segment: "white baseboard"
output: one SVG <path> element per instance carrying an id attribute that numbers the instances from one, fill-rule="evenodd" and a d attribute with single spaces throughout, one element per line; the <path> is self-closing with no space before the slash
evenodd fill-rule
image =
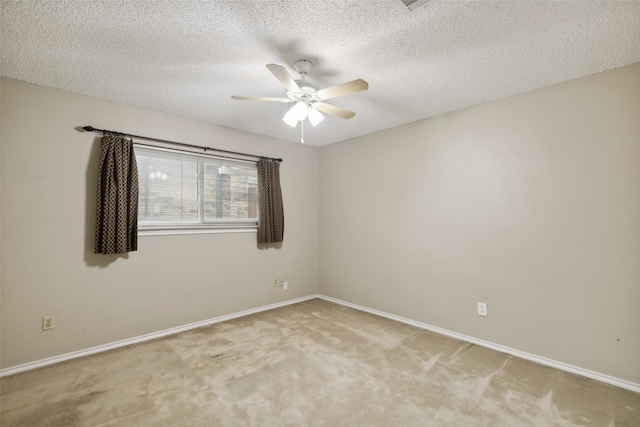
<path id="1" fill-rule="evenodd" d="M 635 383 L 592 371 L 525 352 L 454 332 L 444 329 L 409 319 L 366 307 L 323 295 L 318 295 L 319 298 L 393 320 L 437 333 L 488 348 L 547 366 L 586 377 L 632 391 L 640 394 L 640 384 Z"/>
<path id="2" fill-rule="evenodd" d="M 332 302 L 437 333 L 515 356 L 557 369 L 569 372 L 609 384 L 635 392 L 640 394 L 640 384 L 634 383 L 532 354 L 489 342 L 409 319 L 323 295 L 318 294 L 308 296 L 238 312 L 148 334 L 69 353 L 11 367 L 0 369 L 0 378 L 3 377 L 69 360 L 171 335 L 229 320 L 317 298 Z"/>
<path id="3" fill-rule="evenodd" d="M 239 312 L 221 316 L 172 328 L 127 339 L 56 356 L 6 368 L 0 370 L 0 378 L 3 377 L 73 359 L 98 353 L 134 344 L 143 342 L 213 324 L 252 314 L 277 308 L 297 303 L 311 299 L 320 297 L 316 294 L 308 296 L 289 300 Z"/>

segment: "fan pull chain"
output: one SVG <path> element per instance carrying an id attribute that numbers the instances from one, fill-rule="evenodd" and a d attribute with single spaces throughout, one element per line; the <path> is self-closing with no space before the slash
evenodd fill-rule
<path id="1" fill-rule="evenodd" d="M 300 142 L 304 144 L 304 120 L 301 120 L 301 138 Z"/>

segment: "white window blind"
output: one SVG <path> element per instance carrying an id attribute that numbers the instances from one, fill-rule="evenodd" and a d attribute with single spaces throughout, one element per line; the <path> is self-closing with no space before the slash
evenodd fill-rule
<path id="1" fill-rule="evenodd" d="M 232 228 L 257 227 L 258 213 L 257 182 L 257 171 L 255 163 L 230 160 L 173 151 L 136 146 L 135 150 L 138 167 L 139 179 L 138 225 L 141 230 L 201 228 Z"/>

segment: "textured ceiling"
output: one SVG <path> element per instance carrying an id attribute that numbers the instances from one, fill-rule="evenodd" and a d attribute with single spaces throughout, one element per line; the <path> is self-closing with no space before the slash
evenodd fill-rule
<path id="1" fill-rule="evenodd" d="M 334 105 L 357 112 L 353 119 L 345 120 L 330 116 L 315 128 L 305 127 L 305 143 L 319 146 L 343 140 L 640 61 L 640 1 L 456 1 L 434 0 L 411 13 L 400 0 L 185 0 L 1 1 L 1 71 L 4 76 L 78 93 L 148 108 L 295 142 L 299 140 L 299 129 L 292 129 L 280 120 L 290 104 L 232 100 L 230 95 L 284 97 L 285 91 L 264 64 L 273 63 L 284 65 L 296 79 L 293 63 L 302 57 L 315 63 L 309 79 L 321 89 L 361 77 L 369 82 L 369 90 L 330 101 Z M 150 128 L 145 134 L 159 137 Z M 101 128 L 105 123 L 90 123 Z"/>

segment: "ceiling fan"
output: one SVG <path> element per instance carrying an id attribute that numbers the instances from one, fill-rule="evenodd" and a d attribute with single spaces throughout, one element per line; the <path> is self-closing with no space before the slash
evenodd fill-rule
<path id="1" fill-rule="evenodd" d="M 294 103 L 283 117 L 283 121 L 295 129 L 299 121 L 301 125 L 301 142 L 304 143 L 304 120 L 308 118 L 311 124 L 315 127 L 324 119 L 322 112 L 345 119 L 349 119 L 355 116 L 354 112 L 326 103 L 324 101 L 346 95 L 367 90 L 369 85 L 364 79 L 358 79 L 318 91 L 313 85 L 306 81 L 306 76 L 313 66 L 312 62 L 303 59 L 295 62 L 294 67 L 300 75 L 300 79 L 294 80 L 283 66 L 272 64 L 265 65 L 269 70 L 279 81 L 287 91 L 286 98 L 268 97 L 258 97 L 232 96 L 233 99 L 290 103 Z"/>

